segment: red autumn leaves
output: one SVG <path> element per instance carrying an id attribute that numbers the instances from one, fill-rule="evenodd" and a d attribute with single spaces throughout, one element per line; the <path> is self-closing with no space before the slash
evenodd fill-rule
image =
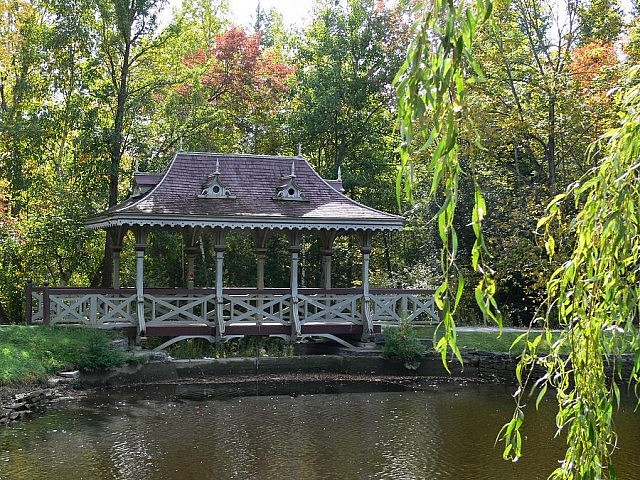
<path id="1" fill-rule="evenodd" d="M 279 61 L 275 52 L 271 50 L 264 50 L 260 43 L 260 32 L 250 35 L 236 26 L 217 36 L 213 48 L 207 50 L 199 49 L 186 57 L 184 61 L 185 66 L 195 71 L 198 82 L 207 101 L 213 105 L 228 100 L 244 104 L 248 107 L 258 104 L 263 105 L 277 101 L 288 89 L 287 80 L 293 72 L 293 68 Z M 177 89 L 179 94 L 188 95 L 194 86 L 182 84 Z"/>

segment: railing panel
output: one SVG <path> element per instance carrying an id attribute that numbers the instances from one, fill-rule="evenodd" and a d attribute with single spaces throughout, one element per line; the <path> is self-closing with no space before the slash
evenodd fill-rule
<path id="1" fill-rule="evenodd" d="M 318 294 L 314 295 L 299 295 L 300 303 L 299 307 L 301 324 L 314 322 L 329 323 L 349 323 L 360 324 L 362 320 L 362 316 L 360 304 L 362 299 L 362 294 L 340 295 L 327 295 Z"/>
<path id="2" fill-rule="evenodd" d="M 440 318 L 437 311 L 432 294 L 414 294 L 408 290 L 408 292 L 398 293 L 394 292 L 389 294 L 378 293 L 371 295 L 372 314 L 374 323 L 397 323 L 404 319 L 418 323 L 427 323 L 438 322 Z"/>
<path id="3" fill-rule="evenodd" d="M 113 295 L 69 293 L 60 294 L 51 292 L 48 296 L 49 302 L 50 321 L 51 325 L 81 326 L 89 326 L 99 328 L 119 328 L 134 325 L 135 295 Z M 42 323 L 44 319 L 44 292 L 32 292 L 33 307 L 32 323 Z"/>
<path id="4" fill-rule="evenodd" d="M 51 325 L 80 325 L 101 328 L 114 328 L 137 325 L 135 289 L 81 289 L 32 287 L 31 292 L 31 318 L 34 323 L 41 323 L 46 319 L 45 305 L 49 305 L 48 313 Z M 216 326 L 216 298 L 212 289 L 145 289 L 144 309 L 147 325 L 155 326 L 188 325 Z M 228 288 L 223 291 L 223 310 L 224 324 L 258 325 L 265 323 L 291 326 L 292 308 L 292 299 L 288 289 Z M 361 324 L 364 299 L 361 289 L 300 289 L 297 304 L 300 323 L 324 323 L 331 324 L 344 323 Z M 433 292 L 428 291 L 393 289 L 371 289 L 369 305 L 373 322 L 379 324 L 397 323 L 403 318 L 417 323 L 438 322 L 439 318 L 433 299 Z"/>
<path id="5" fill-rule="evenodd" d="M 43 292 L 31 291 L 32 301 L 31 305 L 32 315 L 32 323 L 43 323 Z"/>
<path id="6" fill-rule="evenodd" d="M 223 295 L 224 305 L 224 313 L 225 325 L 243 323 L 259 324 L 267 322 L 288 325 L 290 324 L 291 299 L 290 294 L 274 295 L 248 294 Z"/>
<path id="7" fill-rule="evenodd" d="M 215 319 L 215 295 L 211 294 L 199 295 L 158 295 L 144 294 L 145 315 L 147 322 L 147 326 L 196 324 L 203 325 L 211 325 Z"/>

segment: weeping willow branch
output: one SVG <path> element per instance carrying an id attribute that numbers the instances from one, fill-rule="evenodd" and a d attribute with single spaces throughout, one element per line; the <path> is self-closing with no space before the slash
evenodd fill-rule
<path id="1" fill-rule="evenodd" d="M 407 58 L 396 77 L 401 139 L 401 165 L 396 184 L 397 201 L 412 201 L 412 157 L 430 152 L 430 170 L 433 176 L 430 193 L 441 205 L 436 217 L 442 245 L 441 253 L 442 283 L 435 292 L 435 301 L 442 313 L 444 334 L 436 346 L 445 365 L 447 352 L 451 351 L 462 362 L 456 339 L 454 315 L 460 303 L 464 287 L 464 279 L 456 264 L 458 249 L 458 239 L 454 224 L 459 191 L 459 178 L 463 174 L 459 159 L 459 125 L 463 119 L 466 87 L 484 78 L 482 70 L 473 57 L 472 47 L 477 27 L 489 18 L 492 6 L 490 0 L 478 0 L 473 4 L 448 0 L 436 0 L 418 4 L 413 12 L 419 17 L 413 28 L 414 38 L 409 49 Z M 486 262 L 487 252 L 481 228 L 486 211 L 486 205 L 479 187 L 475 181 L 475 203 L 471 221 L 476 238 L 472 251 L 472 267 L 484 277 L 475 289 L 476 300 L 484 315 L 501 325 L 501 319 L 494 299 L 495 285 Z"/>
<path id="2" fill-rule="evenodd" d="M 558 406 L 557 431 L 567 431 L 567 448 L 564 460 L 551 477 L 555 479 L 616 479 L 611 457 L 617 441 L 612 414 L 620 401 L 619 383 L 623 380 L 617 361 L 622 354 L 633 353 L 635 361 L 630 381 L 637 388 L 640 363 L 640 337 L 638 326 L 640 311 L 640 139 L 640 75 L 637 67 L 630 71 L 628 80 L 629 88 L 619 96 L 622 107 L 620 126 L 606 134 L 602 142 L 592 145 L 589 152 L 592 163 L 599 164 L 565 192 L 555 197 L 547 208 L 546 215 L 538 223 L 538 228 L 543 229 L 548 253 L 553 256 L 556 243 L 553 236 L 553 225 L 564 220 L 562 214 L 564 204 L 571 201 L 578 212 L 569 224 L 575 239 L 575 245 L 570 259 L 554 272 L 547 286 L 548 306 L 544 320 L 546 332 L 531 339 L 523 337 L 524 351 L 519 368 L 521 372 L 539 365 L 547 372 L 533 387 L 538 389 L 538 402 L 550 386 L 554 389 Z M 518 458 L 521 453 L 519 428 L 523 413 L 520 406 L 503 431 L 502 438 L 505 442 L 505 458 Z M 563 329 L 558 339 L 553 342 L 549 326 L 555 318 Z M 523 403 L 527 379 L 521 376 L 518 405 Z M 595 157 L 603 150 L 606 156 L 601 160 Z"/>

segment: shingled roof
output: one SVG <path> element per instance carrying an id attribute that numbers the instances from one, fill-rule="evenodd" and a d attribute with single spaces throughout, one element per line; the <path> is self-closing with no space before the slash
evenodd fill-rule
<path id="1" fill-rule="evenodd" d="M 334 229 L 351 231 L 364 230 L 398 230 L 402 228 L 403 217 L 379 211 L 361 204 L 345 196 L 317 174 L 303 157 L 295 157 L 231 154 L 178 152 L 164 175 L 155 179 L 156 185 L 138 194 L 103 212 L 85 219 L 85 226 L 89 229 L 139 225 L 158 227 L 222 227 L 234 229 L 255 228 L 278 229 L 327 230 Z M 215 179 L 224 187 L 225 196 L 213 197 L 204 194 L 203 189 L 217 183 L 210 180 Z M 292 186 L 300 191 L 287 190 Z"/>

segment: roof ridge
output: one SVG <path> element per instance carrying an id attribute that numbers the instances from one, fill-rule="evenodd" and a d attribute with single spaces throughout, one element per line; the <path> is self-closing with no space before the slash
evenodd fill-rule
<path id="1" fill-rule="evenodd" d="M 176 155 L 200 156 L 213 157 L 224 157 L 247 158 L 260 158 L 281 159 L 286 160 L 297 159 L 301 159 L 307 161 L 305 157 L 297 155 L 275 155 L 263 154 L 241 153 L 231 153 L 211 152 L 181 151 L 176 153 Z"/>

